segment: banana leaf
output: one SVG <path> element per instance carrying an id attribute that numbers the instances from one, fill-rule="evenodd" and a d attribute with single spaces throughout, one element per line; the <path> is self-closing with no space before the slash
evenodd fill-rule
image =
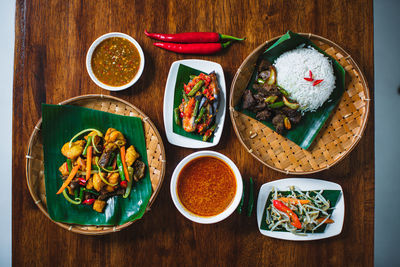
<path id="1" fill-rule="evenodd" d="M 335 207 L 340 195 L 341 191 L 339 190 L 324 190 L 322 194 L 321 194 L 324 198 L 330 202 L 330 204 L 331 208 Z M 267 226 L 266 219 L 266 208 L 270 206 L 272 203 L 272 201 L 274 193 L 271 191 L 267 199 L 266 204 L 264 208 L 261 224 L 261 229 L 269 231 L 268 224 Z M 315 233 L 322 233 L 325 231 L 327 224 L 323 224 L 318 228 L 313 232 Z M 292 193 L 289 191 L 277 191 L 281 193 L 284 197 Z M 332 214 L 334 209 L 330 209 L 326 212 L 329 214 Z M 280 232 L 287 232 L 289 231 L 283 230 L 275 230 L 273 231 Z M 310 196 L 315 196 L 315 192 L 310 192 Z M 307 193 L 307 191 L 302 191 L 303 193 Z M 311 231 L 306 231 L 307 233 L 311 233 Z"/>
<path id="2" fill-rule="evenodd" d="M 178 70 L 177 77 L 175 85 L 174 98 L 174 103 L 173 108 L 178 108 L 182 101 L 182 92 L 184 89 L 183 85 L 188 83 L 190 80 L 190 75 L 198 75 L 201 73 L 208 74 L 193 68 L 187 66 L 180 63 Z M 195 132 L 186 132 L 181 126 L 176 124 L 173 118 L 173 132 L 180 135 L 193 139 L 202 141 L 203 136 Z M 214 137 L 213 133 L 210 138 L 206 142 L 212 142 Z M 173 117 L 173 111 L 172 114 Z"/>
<path id="3" fill-rule="evenodd" d="M 289 31 L 284 35 L 265 51 L 261 57 L 272 63 L 283 53 L 296 48 L 301 45 L 310 46 L 314 48 L 326 56 L 331 60 L 336 80 L 336 86 L 329 98 L 321 107 L 314 112 L 307 112 L 303 115 L 300 123 L 295 126 L 290 130 L 286 131 L 282 135 L 295 143 L 304 149 L 308 149 L 330 115 L 338 103 L 345 89 L 345 71 L 341 65 L 333 58 L 327 54 L 307 38 Z M 255 119 L 256 117 L 256 113 L 242 109 L 242 101 L 234 108 L 237 110 Z M 253 85 L 256 81 L 257 72 L 257 68 L 255 68 L 247 88 L 253 91 Z M 273 130 L 275 130 L 275 128 L 271 122 L 261 121 L 264 124 Z"/>
<path id="4" fill-rule="evenodd" d="M 152 192 L 151 183 L 148 168 L 147 153 L 142 122 L 140 118 L 118 115 L 86 108 L 75 106 L 42 104 L 42 131 L 44 155 L 44 167 L 46 194 L 48 212 L 52 220 L 59 222 L 70 223 L 84 225 L 120 225 L 141 218 L 144 213 Z M 95 128 L 99 130 L 104 134 L 109 127 L 114 128 L 122 132 L 126 139 L 128 145 L 133 145 L 139 153 L 146 166 L 146 173 L 144 178 L 137 183 L 133 183 L 131 193 L 129 197 L 124 199 L 122 196 L 115 196 L 108 199 L 103 213 L 99 213 L 93 210 L 91 205 L 75 205 L 70 203 L 64 198 L 62 194 L 57 195 L 56 193 L 63 183 L 58 168 L 67 160 L 61 153 L 62 146 L 66 143 L 77 133 L 86 128 Z"/>

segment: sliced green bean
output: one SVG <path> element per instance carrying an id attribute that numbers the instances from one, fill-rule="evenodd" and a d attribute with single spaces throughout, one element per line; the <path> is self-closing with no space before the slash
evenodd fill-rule
<path id="1" fill-rule="evenodd" d="M 188 94 L 189 97 L 194 96 L 199 89 L 201 88 L 204 83 L 204 82 L 205 81 L 201 80 L 196 83 L 196 84 Z"/>
<path id="2" fill-rule="evenodd" d="M 200 110 L 200 112 L 196 119 L 195 118 L 195 123 L 199 123 L 201 119 L 205 112 L 205 107 L 202 107 Z"/>
<path id="3" fill-rule="evenodd" d="M 179 107 L 178 107 L 174 109 L 174 120 L 176 124 L 180 126 L 181 124 L 180 118 Z"/>

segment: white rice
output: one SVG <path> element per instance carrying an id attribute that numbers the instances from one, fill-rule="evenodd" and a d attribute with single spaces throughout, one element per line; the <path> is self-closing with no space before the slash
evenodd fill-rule
<path id="1" fill-rule="evenodd" d="M 305 48 L 297 48 L 284 53 L 275 61 L 274 65 L 277 71 L 277 84 L 286 90 L 289 94 L 290 98 L 300 104 L 300 108 L 303 112 L 310 111 L 314 111 L 320 107 L 329 97 L 335 87 L 335 78 L 332 65 L 329 59 L 318 51 L 311 47 Z M 323 79 L 323 81 L 314 87 L 312 82 L 303 79 L 310 77 L 309 72 L 311 70 L 313 75 L 312 79 L 316 80 Z"/>

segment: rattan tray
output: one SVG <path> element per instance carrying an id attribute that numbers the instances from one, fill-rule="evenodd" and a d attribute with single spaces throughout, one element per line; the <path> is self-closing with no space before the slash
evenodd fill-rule
<path id="1" fill-rule="evenodd" d="M 308 38 L 328 54 L 334 58 L 342 65 L 346 72 L 346 86 L 345 91 L 338 105 L 308 150 L 304 150 L 291 141 L 278 134 L 260 122 L 245 115 L 234 109 L 247 86 L 255 67 L 257 59 L 267 48 L 281 37 L 276 37 L 264 43 L 258 47 L 246 58 L 237 71 L 232 83 L 229 105 L 231 118 L 235 132 L 241 143 L 252 156 L 267 166 L 275 170 L 289 174 L 309 174 L 327 169 L 341 160 L 354 148 L 359 141 L 364 131 L 368 117 L 370 100 L 368 86 L 363 75 L 351 56 L 335 43 L 325 38 L 312 34 L 300 34 Z"/>
<path id="2" fill-rule="evenodd" d="M 142 118 L 144 128 L 147 152 L 150 175 L 153 191 L 145 212 L 149 211 L 161 187 L 165 172 L 166 164 L 164 146 L 158 131 L 149 118 L 141 111 L 133 105 L 125 101 L 115 97 L 103 95 L 86 95 L 69 99 L 60 103 L 60 105 L 66 104 L 79 106 L 127 116 L 136 116 Z M 26 175 L 28 188 L 35 203 L 44 214 L 50 219 L 47 210 L 43 159 L 43 148 L 40 128 L 41 130 L 41 118 L 36 125 L 30 138 L 26 158 Z M 134 222 L 129 222 L 122 225 L 114 226 L 86 226 L 56 222 L 52 220 L 56 224 L 70 231 L 81 234 L 92 235 L 100 235 L 115 232 L 127 227 Z"/>

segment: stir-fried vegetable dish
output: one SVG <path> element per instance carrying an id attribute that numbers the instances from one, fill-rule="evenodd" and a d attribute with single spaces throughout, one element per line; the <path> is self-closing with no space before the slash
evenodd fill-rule
<path id="1" fill-rule="evenodd" d="M 187 132 L 196 132 L 203 136 L 203 141 L 207 141 L 216 129 L 216 117 L 218 110 L 220 95 L 217 79 L 215 72 L 213 72 L 207 75 L 203 73 L 197 76 L 192 75 L 190 80 L 187 85 L 184 83 L 184 89 L 182 93 L 182 101 L 179 106 L 174 109 L 174 120 L 177 125 L 181 126 Z"/>
<path id="2" fill-rule="evenodd" d="M 274 187 L 271 193 L 265 212 L 265 221 L 270 231 L 287 231 L 299 235 L 306 235 L 306 233 L 312 233 L 325 224 L 330 224 L 335 222 L 330 218 L 333 208 L 329 200 L 323 196 L 323 190 L 313 191 L 303 191 L 291 185 L 290 191 L 278 191 Z"/>
<path id="3" fill-rule="evenodd" d="M 145 171 L 145 164 L 137 158 L 141 157 L 133 145 L 128 146 L 124 135 L 119 131 L 113 128 L 109 128 L 104 135 L 99 130 L 93 129 L 86 129 L 78 133 L 68 142 L 63 145 L 61 152 L 67 159 L 59 168 L 63 180 L 63 184 L 56 194 L 62 194 L 66 200 L 75 205 L 92 205 L 94 210 L 98 212 L 103 212 L 108 198 L 115 196 L 123 196 L 123 198 L 129 197 L 133 183 L 133 180 L 137 181 L 144 177 Z"/>

